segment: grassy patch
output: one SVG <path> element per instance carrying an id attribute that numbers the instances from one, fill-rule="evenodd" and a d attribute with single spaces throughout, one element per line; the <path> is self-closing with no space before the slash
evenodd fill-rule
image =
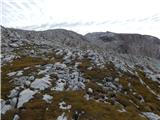
<path id="1" fill-rule="evenodd" d="M 83 59 L 81 62 L 81 64 L 79 66 L 80 71 L 83 73 L 84 73 L 84 77 L 88 79 L 97 81 L 98 82 L 108 76 L 112 76 L 114 78 L 118 76 L 118 74 L 115 68 L 114 69 L 114 65 L 110 63 L 106 64 L 104 68 L 102 68 L 94 67 L 94 68 L 90 70 L 86 69 L 91 66 L 91 61 L 87 59 Z"/>
<path id="2" fill-rule="evenodd" d="M 41 65 L 46 64 L 49 62 L 47 61 L 46 61 L 40 58 L 36 57 L 29 57 L 28 56 L 18 59 L 14 60 L 13 62 L 9 63 L 8 64 L 3 66 L 2 69 L 2 73 L 5 74 L 13 71 L 20 70 L 26 67 L 33 67 L 33 66 L 41 64 Z"/>
<path id="3" fill-rule="evenodd" d="M 13 120 L 14 114 L 15 114 L 17 110 L 15 109 L 13 109 L 8 111 L 5 113 L 6 114 L 1 116 L 1 120 Z"/>
<path id="4" fill-rule="evenodd" d="M 26 109 L 22 110 L 21 110 L 20 114 L 20 118 L 24 120 L 44 120 L 44 117 L 46 110 L 47 105 L 45 101 L 41 99 L 37 99 L 35 98 L 33 99 L 29 102 L 24 105 L 24 108 Z"/>
<path id="5" fill-rule="evenodd" d="M 152 89 L 155 93 L 160 94 L 160 86 L 159 88 L 160 84 L 157 83 L 159 82 L 156 82 L 148 78 L 147 77 L 144 72 L 140 71 L 138 71 L 138 73 L 142 80 Z"/>
<path id="6" fill-rule="evenodd" d="M 87 101 L 84 97 L 85 93 L 82 91 L 69 91 L 59 92 L 53 91 L 49 93 L 53 96 L 53 100 L 51 104 L 46 103 L 43 99 L 42 101 L 42 95 L 36 95 L 34 99 L 24 105 L 23 109 L 20 110 L 19 115 L 21 119 L 26 120 L 54 120 L 60 115 L 64 112 L 65 112 L 68 119 L 70 120 L 73 118 L 75 111 L 78 111 L 85 112 L 80 116 L 80 120 L 132 120 L 146 120 L 146 119 L 140 116 L 138 112 L 134 107 L 130 106 L 129 105 L 126 109 L 129 111 L 125 112 L 121 112 L 117 111 L 118 109 L 118 107 L 114 105 L 101 103 L 100 102 L 96 102 L 93 100 L 91 100 Z M 65 101 L 68 104 L 72 105 L 71 109 L 69 110 L 63 110 L 59 109 L 59 104 L 61 101 Z M 11 120 L 8 118 L 4 119 L 7 120 Z"/>
<path id="7" fill-rule="evenodd" d="M 10 78 L 6 75 L 2 75 L 1 84 L 1 99 L 7 99 L 7 97 L 12 89 L 13 89 L 13 86 L 10 82 L 9 84 Z"/>
<path id="8" fill-rule="evenodd" d="M 160 115 L 160 103 L 156 96 L 144 85 L 140 82 L 139 78 L 127 75 L 124 75 L 120 78 L 119 82 L 123 85 L 123 89 L 124 89 L 126 93 L 127 91 L 127 98 L 119 98 L 119 99 L 122 103 L 123 104 L 126 106 L 128 106 L 127 102 L 129 98 L 131 100 L 140 107 L 138 109 L 141 111 L 149 111 L 154 112 Z M 140 98 L 140 94 L 143 98 L 144 100 L 145 101 L 141 103 L 140 100 L 141 100 Z M 148 82 L 145 81 L 148 79 L 142 78 L 144 82 L 148 85 Z M 131 86 L 129 87 L 128 88 L 128 83 L 131 83 Z M 129 89 L 131 89 L 131 87 L 133 91 L 130 92 Z M 158 86 L 156 88 L 156 84 L 155 86 L 155 89 L 159 89 L 157 88 Z M 133 92 L 137 93 L 133 95 Z M 151 87 L 151 85 L 148 86 Z M 152 82 L 151 84 L 153 84 Z M 127 104 L 124 104 L 125 103 Z"/>
<path id="9" fill-rule="evenodd" d="M 80 111 L 84 111 L 85 113 L 79 118 L 82 120 L 87 120 L 85 119 L 94 120 L 126 120 L 130 119 L 131 116 L 134 116 L 133 120 L 145 120 L 145 119 L 139 116 L 138 113 L 139 112 L 134 111 L 134 114 L 132 110 L 132 112 L 121 113 L 117 111 L 117 109 L 114 105 L 106 104 L 93 101 L 95 100 L 91 100 L 89 101 L 85 100 L 84 96 L 84 92 L 82 91 L 67 91 L 69 92 L 56 93 L 58 94 L 54 93 L 54 98 L 58 100 L 63 100 L 67 103 L 72 105 L 72 107 L 71 112 L 67 113 L 70 115 L 68 116 L 73 116 L 75 110 Z"/>

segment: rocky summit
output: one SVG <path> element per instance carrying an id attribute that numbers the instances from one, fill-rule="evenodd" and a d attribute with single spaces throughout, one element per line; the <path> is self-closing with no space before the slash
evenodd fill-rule
<path id="1" fill-rule="evenodd" d="M 4 120 L 160 120 L 160 39 L 149 35 L 115 33 L 109 32 L 101 32 L 89 33 L 85 35 L 81 35 L 72 31 L 62 29 L 58 29 L 42 31 L 31 31 L 1 27 L 1 107 L 1 119 Z"/>

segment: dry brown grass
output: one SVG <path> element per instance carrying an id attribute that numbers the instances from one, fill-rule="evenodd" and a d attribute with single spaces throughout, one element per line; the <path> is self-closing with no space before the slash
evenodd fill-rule
<path id="1" fill-rule="evenodd" d="M 126 101 L 126 103 L 125 101 L 126 104 L 128 99 L 131 99 L 135 104 L 139 106 L 138 110 L 143 111 L 149 111 L 154 112 L 160 115 L 160 103 L 156 96 L 144 85 L 140 82 L 139 78 L 127 75 L 123 75 L 120 79 L 120 85 L 121 83 L 127 92 L 128 92 L 127 97 L 127 98 L 121 98 L 121 100 Z M 153 83 L 155 88 L 152 90 L 156 91 L 160 91 L 157 89 L 159 89 L 158 87 L 153 81 L 146 78 L 142 75 L 141 74 L 141 79 L 152 89 L 151 85 L 152 87 Z M 140 102 L 139 94 L 140 95 L 143 97 L 145 102 L 143 103 Z M 130 87 L 127 86 L 129 82 L 131 83 L 131 87 Z M 132 88 L 133 91 L 131 92 L 130 93 L 129 89 Z M 135 92 L 138 94 L 133 95 L 133 92 Z M 155 90 L 156 89 L 158 90 Z"/>

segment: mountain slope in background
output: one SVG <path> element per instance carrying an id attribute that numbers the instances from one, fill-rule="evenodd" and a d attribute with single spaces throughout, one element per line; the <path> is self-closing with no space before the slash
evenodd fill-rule
<path id="1" fill-rule="evenodd" d="M 160 59 L 160 39 L 157 38 L 152 36 L 147 35 L 133 34 L 121 34 L 109 32 L 98 32 L 96 33 L 89 33 L 85 35 L 90 41 L 96 44 L 99 44 L 105 48 L 105 49 L 110 48 L 114 50 L 119 53 L 130 54 L 144 56 L 146 56 L 154 58 Z"/>
<path id="2" fill-rule="evenodd" d="M 160 39 L 149 35 L 129 34 L 123 34 L 108 32 L 89 33 L 84 36 L 68 30 L 60 29 L 41 31 L 30 31 L 1 27 L 2 49 L 1 62 L 2 69 L 1 106 L 1 110 L 2 120 L 66 120 L 129 120 L 160 120 Z"/>

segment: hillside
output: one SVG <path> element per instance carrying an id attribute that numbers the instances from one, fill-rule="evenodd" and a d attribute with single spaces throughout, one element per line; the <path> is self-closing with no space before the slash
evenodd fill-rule
<path id="1" fill-rule="evenodd" d="M 125 34 L 106 32 L 89 33 L 84 36 L 74 32 L 62 29 L 49 30 L 45 31 L 30 31 L 1 27 L 1 98 L 1 116 L 2 120 L 159 120 L 160 118 L 160 39 L 149 35 L 129 34 Z"/>

